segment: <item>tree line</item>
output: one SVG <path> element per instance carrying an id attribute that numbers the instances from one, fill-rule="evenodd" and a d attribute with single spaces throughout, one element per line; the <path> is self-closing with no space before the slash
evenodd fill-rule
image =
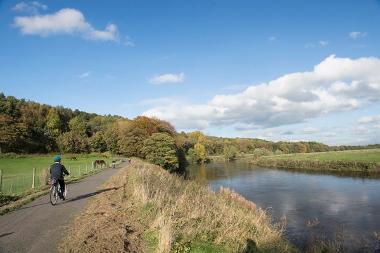
<path id="1" fill-rule="evenodd" d="M 140 116 L 133 119 L 112 115 L 100 115 L 66 108 L 59 106 L 51 106 L 9 96 L 0 93 L 0 153 L 48 153 L 53 152 L 74 153 L 105 152 L 132 157 L 140 157 L 162 166 L 170 170 L 185 166 L 187 162 L 206 162 L 211 155 L 222 155 L 231 160 L 239 154 L 252 154 L 256 153 L 265 154 L 299 153 L 329 151 L 332 147 L 316 142 L 273 142 L 259 139 L 243 138 L 226 138 L 206 136 L 200 131 L 187 133 L 183 132 L 179 133 L 170 123 L 159 119 Z M 349 149 L 349 145 L 344 148 Z"/>

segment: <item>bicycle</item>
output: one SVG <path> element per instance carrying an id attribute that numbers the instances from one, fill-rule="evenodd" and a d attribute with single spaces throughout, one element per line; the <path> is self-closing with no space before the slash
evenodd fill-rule
<path id="1" fill-rule="evenodd" d="M 57 204 L 60 198 L 59 196 L 61 192 L 61 190 L 57 180 L 56 179 L 52 179 L 51 181 L 50 194 L 50 202 L 53 206 Z M 64 191 L 63 195 L 66 199 L 67 193 L 67 186 L 65 183 L 65 193 Z"/>

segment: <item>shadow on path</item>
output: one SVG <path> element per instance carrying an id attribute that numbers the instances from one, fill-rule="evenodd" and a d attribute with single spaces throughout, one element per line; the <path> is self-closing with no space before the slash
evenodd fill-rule
<path id="1" fill-rule="evenodd" d="M 16 211 L 19 210 L 27 209 L 39 206 L 44 205 L 50 204 L 50 202 L 44 202 L 46 203 L 42 203 L 29 206 L 22 207 L 17 209 Z"/>
<path id="2" fill-rule="evenodd" d="M 0 238 L 3 237 L 13 234 L 15 232 L 10 232 L 8 233 L 0 234 Z"/>
<path id="3" fill-rule="evenodd" d="M 120 188 L 121 187 L 111 187 L 113 188 L 108 188 L 100 190 L 98 190 L 94 192 L 86 194 L 80 195 L 71 199 L 67 199 L 69 200 L 66 202 L 70 202 L 77 201 L 83 199 L 88 198 L 101 193 L 112 190 L 116 190 Z"/>

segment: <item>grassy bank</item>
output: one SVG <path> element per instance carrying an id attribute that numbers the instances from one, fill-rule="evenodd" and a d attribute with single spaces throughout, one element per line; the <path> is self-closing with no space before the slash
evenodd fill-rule
<path id="1" fill-rule="evenodd" d="M 380 149 L 373 149 L 369 150 L 359 150 L 341 151 L 325 152 L 313 153 L 291 154 L 284 155 L 264 156 L 257 159 L 252 159 L 251 162 L 256 165 L 264 167 L 271 167 L 291 169 L 323 171 L 338 172 L 357 172 L 367 174 L 376 173 L 380 173 Z"/>
<path id="2" fill-rule="evenodd" d="M 215 193 L 193 181 L 186 181 L 176 176 L 170 174 L 158 167 L 141 162 L 134 159 L 132 165 L 127 169 L 123 169 L 106 183 L 101 191 L 89 204 L 85 212 L 76 218 L 69 230 L 60 248 L 61 252 L 102 252 L 106 251 L 119 252 L 127 251 L 133 252 L 289 252 L 294 251 L 283 238 L 281 227 L 272 224 L 269 216 L 262 210 L 236 193 L 228 189 L 223 189 L 219 192 Z"/>

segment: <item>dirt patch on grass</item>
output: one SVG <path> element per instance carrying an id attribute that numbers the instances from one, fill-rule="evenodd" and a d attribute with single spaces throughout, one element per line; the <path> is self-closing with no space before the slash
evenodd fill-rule
<path id="1" fill-rule="evenodd" d="M 84 212 L 75 218 L 73 222 L 68 228 L 64 239 L 59 246 L 59 252 L 89 252 L 93 253 L 100 252 L 144 252 L 142 234 L 143 229 L 138 220 L 134 205 L 132 201 L 126 201 L 127 197 L 123 178 L 119 176 L 124 172 L 120 172 L 112 177 L 109 181 L 100 188 L 101 193 L 96 195 L 88 204 Z"/>

